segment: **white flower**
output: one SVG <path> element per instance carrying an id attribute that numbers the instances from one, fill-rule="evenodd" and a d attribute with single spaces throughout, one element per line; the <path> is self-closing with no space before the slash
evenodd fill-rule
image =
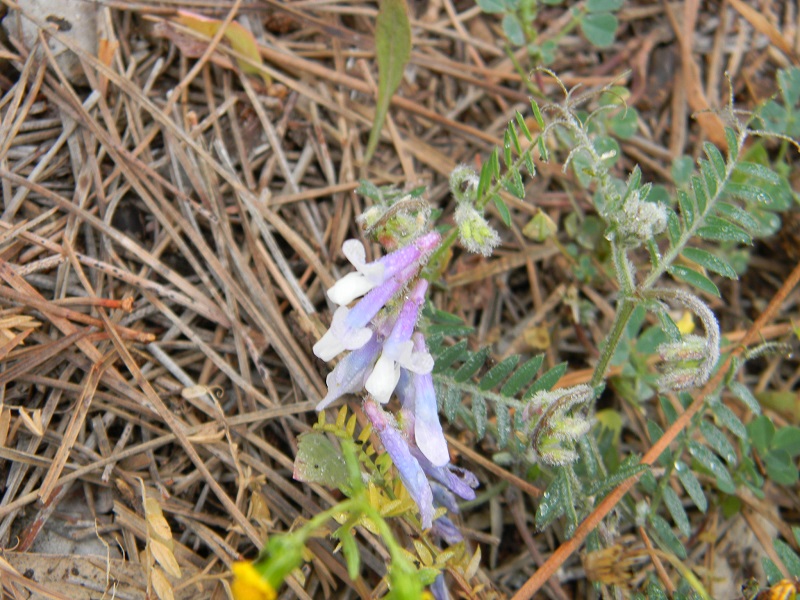
<path id="1" fill-rule="evenodd" d="M 365 294 L 378 285 L 383 282 L 385 266 L 379 262 L 367 263 L 365 251 L 363 244 L 357 240 L 351 239 L 344 242 L 342 249 L 343 253 L 357 271 L 346 275 L 334 284 L 327 293 L 331 301 L 341 306 L 348 304 L 357 298 Z"/>
<path id="2" fill-rule="evenodd" d="M 343 306 L 364 295 L 393 277 L 402 275 L 403 283 L 412 276 L 421 259 L 434 249 L 439 243 L 442 237 L 436 232 L 431 232 L 417 238 L 414 242 L 385 256 L 375 262 L 367 263 L 364 246 L 357 240 L 353 239 L 345 241 L 342 248 L 344 254 L 355 268 L 356 272 L 348 274 L 334 284 L 328 291 L 328 297 L 336 304 Z"/>
<path id="3" fill-rule="evenodd" d="M 420 307 L 424 301 L 428 283 L 425 279 L 420 279 L 408 299 L 404 304 L 390 334 L 384 344 L 382 353 L 365 384 L 365 389 L 377 400 L 381 403 L 387 403 L 396 387 L 399 380 L 401 367 L 415 373 L 421 374 L 430 372 L 433 367 L 433 357 L 426 351 L 416 351 L 411 339 L 417 319 Z"/>

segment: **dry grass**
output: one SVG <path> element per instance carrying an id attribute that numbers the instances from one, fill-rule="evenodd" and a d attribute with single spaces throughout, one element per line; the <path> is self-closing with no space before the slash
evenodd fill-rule
<path id="1" fill-rule="evenodd" d="M 0 581 L 11 598 L 141 598 L 156 580 L 151 557 L 168 524 L 166 544 L 181 572 L 166 567 L 176 598 L 226 598 L 225 576 L 233 559 L 253 555 L 265 537 L 336 502 L 330 491 L 291 479 L 297 436 L 313 424 L 327 369 L 309 351 L 331 317 L 323 293 L 345 269 L 339 250 L 344 239 L 360 234 L 353 222 L 365 201 L 352 193 L 361 177 L 380 184 L 427 185 L 429 200 L 449 212 L 446 177 L 457 163 L 475 164 L 498 144 L 515 109 L 525 112 L 528 89 L 503 49 L 498 24 L 469 3 L 433 0 L 414 6 L 414 51 L 405 81 L 394 100 L 378 153 L 368 166 L 361 161 L 373 113 L 375 74 L 371 38 L 376 10 L 372 3 L 104 2 L 96 12 L 101 44 L 96 55 L 77 49 L 83 81 L 67 76 L 43 42 L 51 36 L 75 47 L 74 39 L 50 26 L 33 48 L 6 39 L 0 81 L 0 172 L 3 208 L 0 226 L 0 493 Z M 630 3 L 622 12 L 619 40 L 602 54 L 574 34 L 561 38 L 555 69 L 568 85 L 595 86 L 617 80 L 633 91 L 629 102 L 642 112 L 641 134 L 623 145 L 623 153 L 658 178 L 668 180 L 670 158 L 697 152 L 703 139 L 717 139 L 719 122 L 711 112 L 694 121 L 689 114 L 724 102 L 726 70 L 744 107 L 771 95 L 774 69 L 798 60 L 800 17 L 792 3 L 759 13 L 699 10 L 698 3 Z M 514 224 L 496 257 L 486 261 L 458 255 L 434 301 L 476 325 L 475 344 L 496 343 L 497 356 L 532 351 L 540 333 L 550 366 L 569 357 L 572 383 L 583 378 L 612 315 L 613 291 L 576 287 L 568 262 L 555 246 L 533 244 L 519 232 L 540 207 L 556 221 L 571 210 L 590 206 L 585 198 L 573 198 L 570 176 L 546 165 L 528 190 L 532 203 L 512 202 Z M 474 579 L 452 590 L 467 597 L 503 597 L 517 589 L 559 542 L 532 530 L 537 489 L 489 460 L 491 446 L 473 448 L 468 433 L 452 441 L 458 461 L 477 472 L 488 495 L 463 516 L 468 539 L 483 544 L 484 563 Z M 300 598 L 371 596 L 385 570 L 386 552 L 368 532 L 360 537 L 364 577 L 354 584 L 329 540 L 316 540 L 302 581 L 291 579 L 289 593 Z M 224 41 L 199 42 L 170 22 L 179 7 L 240 22 L 257 38 L 270 82 L 243 74 Z M 730 539 L 736 552 L 773 553 L 763 518 L 785 533 L 787 526 L 764 502 L 748 499 L 745 526 L 764 544 L 748 547 L 710 516 L 705 525 L 717 536 L 696 542 L 697 562 L 710 574 Z M 732 285 L 722 322 L 726 333 L 734 336 L 769 300 L 792 266 L 756 258 L 761 269 L 744 289 Z M 589 597 L 590 591 L 575 555 L 561 582 L 544 589 L 550 598 Z M 799 377 L 774 363 L 767 366 L 760 388 L 790 389 Z M 542 40 L 554 37 L 565 23 L 561 9 L 546 9 L 540 16 Z M 570 320 L 578 293 L 593 304 L 600 318 L 583 326 Z M 631 449 L 646 451 L 642 416 L 623 404 L 632 428 Z M 792 314 L 779 314 L 771 337 L 786 333 Z M 798 514 L 797 498 L 779 498 L 784 514 Z M 649 542 L 633 530 L 627 542 L 644 548 Z M 547 97 L 558 97 L 554 85 L 538 80 Z M 147 505 L 144 496 L 156 499 L 166 521 Z M 730 579 L 742 580 L 752 557 Z M 797 319 L 797 294 L 786 304 Z"/>

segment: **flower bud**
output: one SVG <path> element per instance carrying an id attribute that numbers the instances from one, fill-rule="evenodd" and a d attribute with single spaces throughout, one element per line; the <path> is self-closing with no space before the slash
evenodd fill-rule
<path id="1" fill-rule="evenodd" d="M 491 255 L 493 248 L 500 244 L 500 239 L 497 233 L 474 207 L 466 203 L 458 204 L 455 213 L 455 221 L 458 228 L 460 239 L 465 248 L 471 252 L 481 254 L 487 257 Z"/>
<path id="2" fill-rule="evenodd" d="M 609 216 L 609 220 L 613 226 L 613 236 L 628 247 L 635 247 L 653 238 L 665 230 L 667 225 L 667 215 L 665 207 L 659 203 L 642 200 L 638 192 L 633 192 L 626 200 L 621 209 Z"/>
<path id="3" fill-rule="evenodd" d="M 450 176 L 450 188 L 453 195 L 459 204 L 465 203 L 470 204 L 474 203 L 477 198 L 477 190 L 479 182 L 479 178 L 475 171 L 467 165 L 461 164 L 454 169 Z"/>

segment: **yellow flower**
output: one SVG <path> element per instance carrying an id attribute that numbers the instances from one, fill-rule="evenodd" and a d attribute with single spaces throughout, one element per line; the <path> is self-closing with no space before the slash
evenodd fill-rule
<path id="1" fill-rule="evenodd" d="M 692 313 L 689 311 L 684 311 L 680 319 L 676 324 L 681 334 L 685 335 L 690 334 L 694 331 L 695 325 Z"/>
<path id="2" fill-rule="evenodd" d="M 234 600 L 275 600 L 277 595 L 271 584 L 256 570 L 252 562 L 240 561 L 242 562 L 235 562 L 232 566 L 232 571 L 234 575 L 234 579 L 231 586 Z"/>

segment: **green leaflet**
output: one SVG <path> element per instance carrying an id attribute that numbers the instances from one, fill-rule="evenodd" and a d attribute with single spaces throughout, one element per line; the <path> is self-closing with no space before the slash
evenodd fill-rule
<path id="1" fill-rule="evenodd" d="M 752 237 L 748 234 L 737 225 L 714 216 L 708 216 L 705 220 L 705 225 L 697 230 L 697 234 L 702 238 L 715 241 L 732 242 L 749 245 L 752 244 Z"/>
<path id="2" fill-rule="evenodd" d="M 697 478 L 687 465 L 681 461 L 676 461 L 675 466 L 675 471 L 684 488 L 695 505 L 701 512 L 705 513 L 708 507 L 708 503 L 703 490 L 702 486 Z"/>
<path id="3" fill-rule="evenodd" d="M 717 487 L 722 491 L 729 494 L 735 494 L 736 488 L 733 479 L 721 460 L 706 447 L 692 439 L 688 444 L 688 448 L 691 455 L 706 469 L 716 477 Z"/>
<path id="4" fill-rule="evenodd" d="M 506 204 L 499 195 L 494 195 L 492 200 L 495 205 L 502 220 L 507 227 L 511 227 L 511 217 L 510 212 Z M 520 183 L 522 183 L 521 177 L 518 170 L 514 173 L 519 177 L 514 177 L 512 181 L 517 181 L 518 178 Z M 524 199 L 524 187 L 520 187 L 517 191 L 521 191 L 522 196 Z"/>
<path id="5" fill-rule="evenodd" d="M 687 229 L 690 229 L 694 225 L 696 214 L 694 199 L 689 194 L 682 190 L 678 190 L 678 201 L 681 211 Z"/>
<path id="6" fill-rule="evenodd" d="M 618 23 L 617 17 L 608 12 L 593 12 L 585 15 L 580 21 L 581 30 L 588 41 L 597 47 L 602 48 L 609 46 L 613 43 Z"/>
<path id="7" fill-rule="evenodd" d="M 667 484 L 663 490 L 663 500 L 675 524 L 683 536 L 688 538 L 691 533 L 691 529 L 690 522 L 680 499 L 674 490 Z"/>
<path id="8" fill-rule="evenodd" d="M 640 458 L 637 454 L 632 454 L 625 459 L 619 466 L 616 472 L 595 481 L 587 488 L 587 495 L 604 495 L 608 493 L 622 482 L 643 472 L 649 472 L 649 466 L 640 463 Z"/>
<path id="9" fill-rule="evenodd" d="M 527 391 L 525 395 L 525 399 L 532 398 L 537 392 L 550 390 L 566 372 L 568 366 L 566 362 L 563 362 L 550 369 L 539 378 Z"/>
<path id="10" fill-rule="evenodd" d="M 728 387 L 732 393 L 750 409 L 754 414 L 759 415 L 761 411 L 760 403 L 746 386 L 737 381 L 731 381 L 728 385 Z"/>
<path id="11" fill-rule="evenodd" d="M 544 354 L 531 358 L 518 368 L 503 386 L 500 391 L 502 395 L 511 397 L 532 381 L 541 366 L 544 359 Z"/>
<path id="12" fill-rule="evenodd" d="M 736 273 L 725 260 L 704 250 L 696 248 L 687 247 L 682 250 L 683 256 L 708 270 L 732 279 L 737 279 L 738 277 Z"/>
<path id="13" fill-rule="evenodd" d="M 550 482 L 541 499 L 535 517 L 535 523 L 538 530 L 543 530 L 559 517 L 564 514 L 568 500 L 567 495 L 565 478 L 563 470 L 559 469 L 554 479 Z"/>
<path id="14" fill-rule="evenodd" d="M 741 440 L 746 441 L 748 436 L 745 426 L 732 410 L 720 402 L 712 405 L 712 410 L 719 423 Z"/>
<path id="15" fill-rule="evenodd" d="M 514 369 L 520 360 L 520 355 L 512 355 L 491 368 L 484 376 L 479 383 L 479 388 L 483 391 L 489 390 L 506 378 Z"/>
<path id="16" fill-rule="evenodd" d="M 773 561 L 765 556 L 762 559 L 762 564 L 769 584 L 773 585 L 783 579 L 783 575 L 781 571 Z"/>
<path id="17" fill-rule="evenodd" d="M 375 118 L 368 142 L 364 162 L 368 163 L 376 148 L 392 96 L 401 82 L 404 70 L 411 53 L 411 31 L 406 0 L 382 0 L 377 17 L 375 39 L 378 68 L 378 96 L 375 114 Z"/>
<path id="18" fill-rule="evenodd" d="M 467 348 L 468 342 L 463 340 L 443 351 L 440 355 L 436 357 L 435 364 L 433 371 L 434 374 L 440 373 L 444 371 L 454 363 L 460 360 L 465 360 L 469 355 Z"/>
<path id="19" fill-rule="evenodd" d="M 725 434 L 707 420 L 700 421 L 700 429 L 710 446 L 730 465 L 735 466 L 737 461 L 736 458 L 736 452 Z"/>
<path id="20" fill-rule="evenodd" d="M 710 280 L 699 272 L 680 265 L 671 265 L 667 270 L 671 275 L 678 279 L 690 284 L 708 294 L 716 297 L 720 297 L 720 293 L 716 285 Z"/>
<path id="21" fill-rule="evenodd" d="M 498 448 L 503 449 L 508 445 L 509 436 L 511 431 L 511 422 L 508 407 L 497 405 L 495 407 L 497 436 L 497 442 Z"/>
<path id="22" fill-rule="evenodd" d="M 339 488 L 348 481 L 347 469 L 342 454 L 333 444 L 324 433 L 313 431 L 304 433 L 298 438 L 298 453 L 295 461 L 294 472 L 294 478 L 300 481 L 318 483 L 333 489 Z"/>
<path id="23" fill-rule="evenodd" d="M 471 354 L 465 361 L 463 365 L 457 370 L 453 377 L 456 383 L 462 383 L 472 378 L 484 364 L 489 355 L 490 351 L 490 347 L 485 347 L 479 351 Z"/>
<path id="24" fill-rule="evenodd" d="M 794 552 L 790 546 L 781 540 L 774 540 L 774 546 L 775 550 L 779 557 L 786 567 L 792 577 L 800 576 L 800 557 Z"/>
<path id="25" fill-rule="evenodd" d="M 651 532 L 657 543 L 663 548 L 676 556 L 681 560 L 685 559 L 687 555 L 684 546 L 675 534 L 667 521 L 657 514 L 650 514 L 649 521 L 652 528 Z"/>
<path id="26" fill-rule="evenodd" d="M 703 147 L 704 151 L 710 162 L 713 166 L 718 180 L 721 181 L 725 180 L 727 170 L 724 158 L 717 148 L 709 142 L 704 142 Z"/>
<path id="27" fill-rule="evenodd" d="M 475 429 L 478 439 L 482 439 L 486 434 L 487 416 L 487 408 L 485 400 L 480 396 L 474 395 L 472 399 L 472 414 L 475 421 Z"/>

